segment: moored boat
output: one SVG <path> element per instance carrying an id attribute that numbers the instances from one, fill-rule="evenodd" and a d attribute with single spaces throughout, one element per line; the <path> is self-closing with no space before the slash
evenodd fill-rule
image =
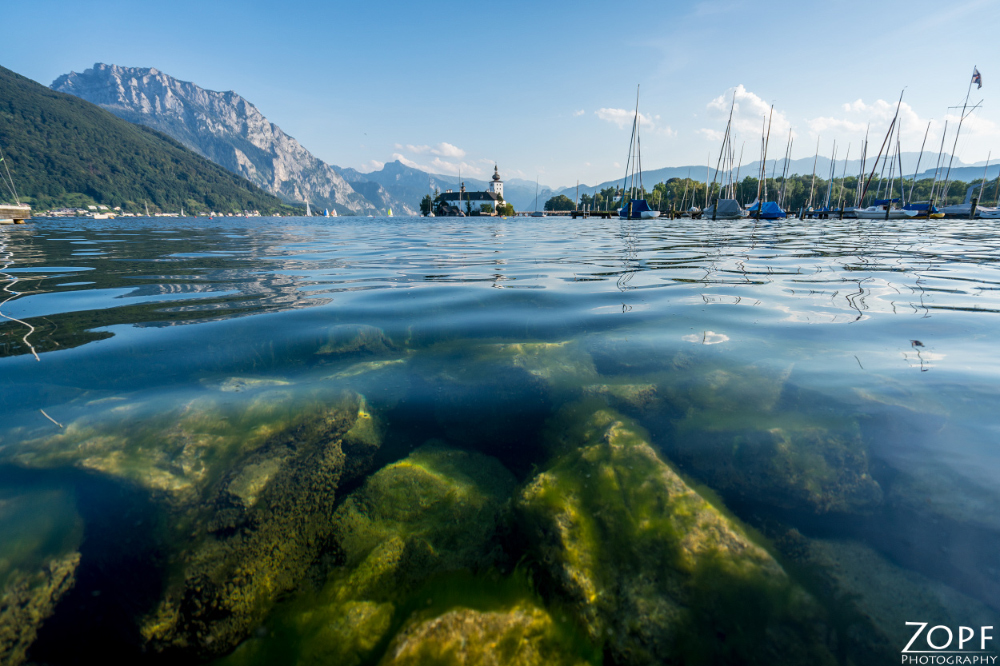
<path id="1" fill-rule="evenodd" d="M 21 224 L 31 217 L 31 209 L 29 205 L 25 204 L 0 204 L 0 224 Z"/>
<path id="2" fill-rule="evenodd" d="M 639 134 L 640 117 L 638 111 L 638 89 L 632 136 L 630 142 L 629 155 L 626 166 L 626 174 L 622 190 L 622 204 L 618 211 L 620 219 L 654 219 L 660 217 L 660 212 L 652 209 L 641 195 L 644 190 L 642 183 L 641 156 Z M 627 195 L 629 201 L 625 201 Z"/>

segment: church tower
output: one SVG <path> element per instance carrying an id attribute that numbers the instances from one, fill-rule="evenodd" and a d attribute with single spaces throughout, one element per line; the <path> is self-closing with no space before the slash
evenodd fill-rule
<path id="1" fill-rule="evenodd" d="M 498 172 L 497 166 L 495 164 L 495 170 L 491 181 L 488 186 L 488 191 L 499 199 L 503 199 L 503 183 Z"/>

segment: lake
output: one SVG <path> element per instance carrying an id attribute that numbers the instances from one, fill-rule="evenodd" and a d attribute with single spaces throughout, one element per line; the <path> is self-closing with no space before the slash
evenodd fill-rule
<path id="1" fill-rule="evenodd" d="M 990 632 L 1000 610 L 1000 351 L 1000 248 L 994 221 L 632 221 L 555 218 L 222 218 L 39 221 L 0 229 L 0 529 L 0 663 L 81 663 L 90 653 L 127 663 L 324 664 L 876 663 L 908 654 L 996 655 Z"/>

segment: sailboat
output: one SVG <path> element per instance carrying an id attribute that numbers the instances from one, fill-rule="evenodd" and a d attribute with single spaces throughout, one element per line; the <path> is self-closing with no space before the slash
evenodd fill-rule
<path id="1" fill-rule="evenodd" d="M 429 186 L 431 189 L 431 199 L 430 203 L 426 217 L 436 217 L 434 210 L 434 202 L 435 198 L 433 194 L 434 191 L 429 178 Z"/>
<path id="2" fill-rule="evenodd" d="M 312 216 L 310 205 L 308 199 L 306 199 L 306 209 L 305 216 Z"/>
<path id="3" fill-rule="evenodd" d="M 13 180 L 10 173 L 7 163 L 4 159 L 2 152 L 0 152 L 0 163 L 3 164 L 5 177 L 0 178 L 15 200 L 15 204 L 0 205 L 0 224 L 22 224 L 27 219 L 31 217 L 31 210 L 29 205 L 20 203 Z"/>
<path id="4" fill-rule="evenodd" d="M 768 115 L 766 136 L 763 132 L 764 128 L 762 122 L 762 153 L 760 169 L 758 180 L 758 190 L 756 198 L 746 209 L 749 216 L 757 219 L 774 220 L 787 218 L 786 214 L 775 201 L 766 201 L 767 195 L 766 161 L 769 144 L 769 138 L 773 113 L 773 104 Z M 774 172 L 772 168 L 772 181 Z M 763 201 L 761 196 L 763 193 Z"/>
<path id="5" fill-rule="evenodd" d="M 330 212 L 328 208 L 326 209 L 324 209 L 324 217 L 330 217 Z"/>
<path id="6" fill-rule="evenodd" d="M 534 210 L 531 214 L 531 217 L 544 217 L 544 212 L 538 210 L 538 179 L 536 175 L 536 192 Z"/>
<path id="7" fill-rule="evenodd" d="M 388 208 L 387 216 L 389 217 L 393 217 L 393 213 L 391 207 Z"/>
<path id="8" fill-rule="evenodd" d="M 732 180 L 733 160 L 735 156 L 731 144 L 732 119 L 735 106 L 735 92 L 733 101 L 716 169 L 712 181 L 712 187 L 720 173 L 720 168 L 725 173 L 728 165 L 729 181 L 728 186 L 725 182 L 725 175 L 723 175 L 720 191 L 715 203 L 705 209 L 703 217 L 713 219 L 739 219 L 747 215 L 735 197 L 735 185 Z M 706 197 L 710 187 L 706 179 Z"/>
<path id="9" fill-rule="evenodd" d="M 651 209 L 645 199 L 635 197 L 643 192 L 641 166 L 641 155 L 639 133 L 639 115 L 638 110 L 639 88 L 637 85 L 637 95 L 636 108 L 630 145 L 622 196 L 622 205 L 619 211 L 619 219 L 653 219 L 659 217 L 659 211 Z M 625 198 L 627 192 L 630 197 L 626 205 Z"/>

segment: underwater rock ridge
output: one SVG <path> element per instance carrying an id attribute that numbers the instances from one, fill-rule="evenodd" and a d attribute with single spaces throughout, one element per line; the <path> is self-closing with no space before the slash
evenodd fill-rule
<path id="1" fill-rule="evenodd" d="M 822 637 L 822 608 L 790 578 L 766 550 L 749 539 L 743 528 L 696 492 L 652 449 L 644 433 L 626 418 L 606 408 L 588 412 L 585 407 L 568 413 L 578 423 L 566 437 L 578 444 L 527 483 L 514 504 L 546 584 L 567 604 L 595 644 L 603 645 L 607 657 L 615 664 L 687 663 L 834 663 Z"/>
<path id="2" fill-rule="evenodd" d="M 203 504 L 190 510 L 187 520 L 193 525 L 192 535 L 179 554 L 175 566 L 181 573 L 174 576 L 159 607 L 142 623 L 141 631 L 149 651 L 196 655 L 201 658 L 218 656 L 231 650 L 259 624 L 279 595 L 294 589 L 333 544 L 333 515 L 338 485 L 365 472 L 381 442 L 381 430 L 361 396 L 347 396 L 340 404 L 308 414 L 278 433 L 222 476 L 207 494 Z"/>

